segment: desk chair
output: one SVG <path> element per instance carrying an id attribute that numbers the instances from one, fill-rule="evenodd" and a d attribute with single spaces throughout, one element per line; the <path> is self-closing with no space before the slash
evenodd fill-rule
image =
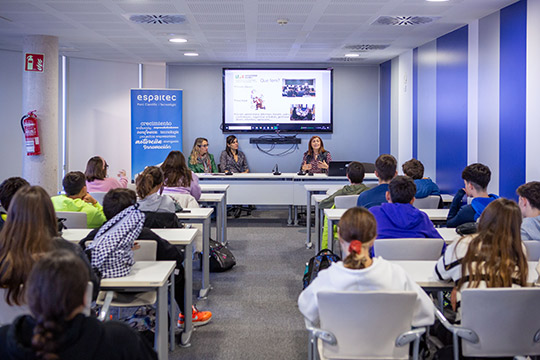
<path id="1" fill-rule="evenodd" d="M 527 250 L 528 260 L 531 261 L 538 261 L 540 258 L 540 241 L 536 240 L 533 240 L 529 241 L 522 241 L 525 246 Z"/>
<path id="2" fill-rule="evenodd" d="M 66 219 L 63 223 L 65 227 L 69 229 L 76 228 L 87 228 L 87 214 L 83 212 L 70 212 L 56 211 L 56 217 L 59 219 Z"/>
<path id="3" fill-rule="evenodd" d="M 444 240 L 439 238 L 401 238 L 399 239 L 376 239 L 374 243 L 374 254 L 377 256 L 381 256 L 387 260 L 437 260 L 441 255 L 442 249 L 444 245 Z"/>
<path id="4" fill-rule="evenodd" d="M 453 335 L 454 360 L 459 360 L 458 341 L 461 337 L 462 356 L 479 357 L 503 357 L 540 355 L 540 312 L 537 307 L 540 302 L 540 288 L 491 288 L 487 289 L 463 289 L 461 303 L 462 320 L 461 325 L 451 325 L 440 311 L 436 310 L 436 316 L 441 322 Z"/>
<path id="5" fill-rule="evenodd" d="M 6 302 L 5 297 L 8 289 L 0 288 L 0 326 L 11 324 L 18 316 L 27 314 L 31 314 L 29 307 L 25 304 L 21 305 L 10 305 Z"/>
<path id="6" fill-rule="evenodd" d="M 338 209 L 348 209 L 354 207 L 356 207 L 359 195 L 343 195 L 341 196 L 336 196 L 334 199 L 335 208 Z"/>
<path id="7" fill-rule="evenodd" d="M 409 359 L 409 346 L 404 346 L 413 342 L 413 359 L 418 359 L 419 343 L 421 335 L 425 332 L 425 328 L 412 329 L 412 320 L 416 297 L 416 292 L 369 292 L 318 292 L 318 298 L 320 321 L 320 328 L 316 328 L 306 320 L 306 326 L 310 333 L 310 339 L 308 353 L 308 360 L 317 359 L 319 354 L 321 359 Z"/>
<path id="8" fill-rule="evenodd" d="M 107 192 L 91 192 L 89 193 L 99 204 L 103 204 L 103 199 Z"/>
<path id="9" fill-rule="evenodd" d="M 424 198 L 419 198 L 414 200 L 413 206 L 417 208 L 418 209 L 438 209 L 440 204 L 442 200 L 440 195 L 431 195 Z"/>

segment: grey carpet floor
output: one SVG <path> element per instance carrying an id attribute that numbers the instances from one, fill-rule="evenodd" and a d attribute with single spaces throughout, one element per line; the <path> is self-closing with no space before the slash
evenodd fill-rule
<path id="1" fill-rule="evenodd" d="M 254 211 L 252 216 L 228 220 L 228 233 L 229 247 L 235 256 L 238 264 L 231 270 L 223 273 L 211 273 L 210 281 L 213 288 L 207 300 L 195 300 L 199 309 L 212 311 L 213 319 L 209 324 L 197 328 L 192 337 L 191 346 L 187 348 L 178 348 L 169 355 L 171 359 L 307 359 L 307 334 L 302 316 L 297 309 L 297 299 L 302 287 L 302 277 L 306 262 L 313 254 L 313 250 L 305 249 L 305 227 L 289 227 L 286 221 L 287 211 Z M 195 269 L 194 289 L 200 289 L 199 272 Z"/>

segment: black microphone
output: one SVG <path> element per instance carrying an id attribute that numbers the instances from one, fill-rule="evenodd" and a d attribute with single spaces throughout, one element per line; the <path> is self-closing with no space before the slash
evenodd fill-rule
<path id="1" fill-rule="evenodd" d="M 281 172 L 279 172 L 278 165 L 279 164 L 276 164 L 273 170 L 273 175 L 281 175 Z"/>

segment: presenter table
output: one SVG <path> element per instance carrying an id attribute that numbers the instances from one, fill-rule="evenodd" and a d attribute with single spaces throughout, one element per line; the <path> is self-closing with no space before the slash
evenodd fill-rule
<path id="1" fill-rule="evenodd" d="M 200 199 L 197 201 L 201 204 L 206 204 L 216 209 L 217 210 L 216 219 L 216 237 L 217 241 L 224 245 L 228 244 L 227 243 L 227 231 L 226 227 L 227 215 L 227 210 L 226 195 L 223 193 L 202 193 Z"/>
<path id="2" fill-rule="evenodd" d="M 187 223 L 199 223 L 203 225 L 202 235 L 203 241 L 202 274 L 203 272 L 202 281 L 202 287 L 199 293 L 199 298 L 206 298 L 209 291 L 210 291 L 211 287 L 209 283 L 209 245 L 210 223 L 210 217 L 213 211 L 213 208 L 194 208 L 185 210 L 190 212 L 180 212 L 176 214 L 179 219 Z M 186 257 L 190 255 L 187 253 Z"/>
<path id="3" fill-rule="evenodd" d="M 156 314 L 155 339 L 154 347 L 158 354 L 159 360 L 168 360 L 167 340 L 168 336 L 167 319 L 167 311 L 168 295 L 171 299 L 174 298 L 174 275 L 175 261 L 139 261 L 134 264 L 129 275 L 117 278 L 102 279 L 100 285 L 101 289 L 107 291 L 132 291 L 136 290 L 141 291 L 156 291 L 157 295 Z M 171 321 L 169 330 L 174 334 L 174 321 Z M 169 288 L 169 295 L 167 292 L 168 279 L 172 284 Z M 174 337 L 171 346 L 174 349 Z M 173 313 L 173 306 L 168 309 Z"/>

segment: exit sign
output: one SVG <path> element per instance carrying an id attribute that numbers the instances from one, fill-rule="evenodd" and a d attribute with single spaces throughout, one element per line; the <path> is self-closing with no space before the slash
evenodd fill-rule
<path id="1" fill-rule="evenodd" d="M 31 54 L 27 53 L 26 55 L 25 53 L 25 62 L 24 67 L 25 71 L 32 71 L 43 72 L 44 68 L 44 55 L 42 54 Z"/>

